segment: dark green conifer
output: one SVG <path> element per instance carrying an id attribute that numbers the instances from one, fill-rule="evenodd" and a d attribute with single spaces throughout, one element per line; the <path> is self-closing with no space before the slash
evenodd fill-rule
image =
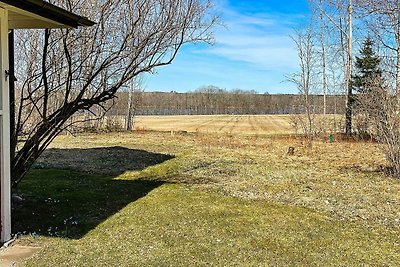
<path id="1" fill-rule="evenodd" d="M 359 52 L 360 56 L 356 57 L 355 70 L 357 74 L 353 76 L 352 83 L 353 88 L 359 93 L 368 93 L 371 89 L 373 83 L 376 87 L 377 82 L 381 84 L 381 76 L 382 72 L 379 66 L 380 62 L 380 58 L 373 49 L 374 41 L 369 37 L 363 42 L 363 46 Z"/>

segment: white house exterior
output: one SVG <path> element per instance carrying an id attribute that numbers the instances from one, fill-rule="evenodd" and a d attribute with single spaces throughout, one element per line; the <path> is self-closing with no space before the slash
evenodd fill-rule
<path id="1" fill-rule="evenodd" d="M 0 239 L 0 243 L 7 241 L 11 238 L 11 200 L 10 153 L 10 123 L 9 84 L 10 80 L 9 73 L 9 61 L 8 34 L 11 29 L 50 28 L 60 28 L 86 26 L 93 26 L 93 22 L 85 18 L 67 11 L 42 0 L 0 0 L 0 164 L 0 204 L 1 208 L 0 223 L 0 230 L 1 234 Z"/>

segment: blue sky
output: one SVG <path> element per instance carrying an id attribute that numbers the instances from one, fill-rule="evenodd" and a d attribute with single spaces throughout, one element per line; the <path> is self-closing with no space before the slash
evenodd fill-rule
<path id="1" fill-rule="evenodd" d="M 216 7 L 226 27 L 217 27 L 214 34 L 216 43 L 212 46 L 201 44 L 187 46 L 182 49 L 175 60 L 171 65 L 158 69 L 156 74 L 146 76 L 145 91 L 170 91 L 174 90 L 180 92 L 192 91 L 203 86 L 212 85 L 227 89 L 236 89 L 255 90 L 261 93 L 296 93 L 296 88 L 285 80 L 285 75 L 292 73 L 296 70 L 298 64 L 296 51 L 293 43 L 289 36 L 297 28 L 306 23 L 309 10 L 305 0 L 215 0 Z"/>

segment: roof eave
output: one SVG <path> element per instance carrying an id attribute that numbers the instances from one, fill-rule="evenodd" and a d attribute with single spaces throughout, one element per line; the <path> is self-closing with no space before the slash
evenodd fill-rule
<path id="1" fill-rule="evenodd" d="M 0 2 L 25 10 L 32 13 L 65 25 L 71 27 L 76 28 L 80 26 L 92 26 L 96 23 L 87 18 L 73 13 L 54 5 L 49 3 L 42 0 L 0 0 Z"/>

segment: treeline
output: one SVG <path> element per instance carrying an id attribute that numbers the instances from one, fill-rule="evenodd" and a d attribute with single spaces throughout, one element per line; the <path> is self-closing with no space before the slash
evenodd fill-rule
<path id="1" fill-rule="evenodd" d="M 304 96 L 292 94 L 259 94 L 255 92 L 238 90 L 232 91 L 226 91 L 221 90 L 198 90 L 194 92 L 184 93 L 171 92 L 167 93 L 163 92 L 134 92 L 132 97 L 136 99 L 135 115 L 205 115 L 228 114 L 242 115 L 249 114 L 282 114 L 301 113 L 301 98 Z M 120 92 L 117 96 L 113 107 L 109 110 L 108 115 L 127 115 L 129 94 L 126 92 Z M 344 114 L 345 104 L 345 96 L 327 96 L 327 113 L 334 114 Z M 310 102 L 312 103 L 315 113 L 323 113 L 323 96 L 319 95 L 312 95 Z"/>

